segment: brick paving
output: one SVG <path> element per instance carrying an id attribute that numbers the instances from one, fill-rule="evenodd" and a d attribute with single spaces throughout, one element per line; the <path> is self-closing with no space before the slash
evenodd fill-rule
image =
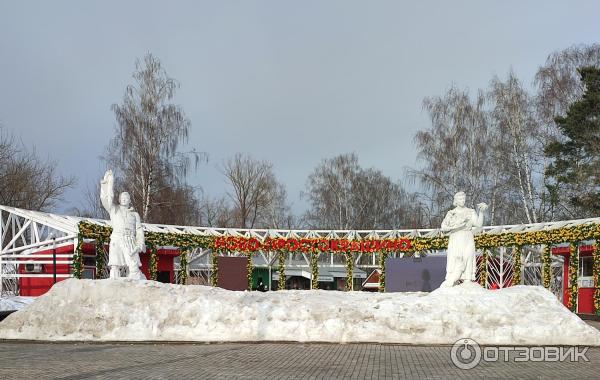
<path id="1" fill-rule="evenodd" d="M 374 379 L 426 378 L 433 379 L 459 378 L 463 379 L 480 378 L 597 378 L 600 371 L 600 347 L 590 348 L 587 354 L 589 362 L 564 362 L 560 363 L 526 362 L 482 362 L 472 370 L 460 370 L 451 363 L 449 346 L 419 346 L 372 344 L 231 343 L 203 344 L 38 343 L 2 341 L 0 345 L 0 379 L 78 379 L 82 378 L 111 379 L 279 379 L 335 379 L 339 378 Z M 589 323 L 598 328 L 600 323 Z"/>

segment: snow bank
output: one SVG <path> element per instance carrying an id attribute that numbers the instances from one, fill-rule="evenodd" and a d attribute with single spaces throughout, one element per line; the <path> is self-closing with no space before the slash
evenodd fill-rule
<path id="1" fill-rule="evenodd" d="M 29 297 L 18 296 L 14 297 L 10 297 L 0 298 L 0 311 L 6 311 L 19 310 L 32 303 L 35 299 L 35 297 Z"/>
<path id="2" fill-rule="evenodd" d="M 113 341 L 278 341 L 377 342 L 419 344 L 451 344 L 461 338 L 470 338 L 482 344 L 507 344 L 530 345 L 554 344 L 575 345 L 600 345 L 600 333 L 567 310 L 551 293 L 540 287 L 518 286 L 502 290 L 488 291 L 475 284 L 468 284 L 427 293 L 383 293 L 316 291 L 236 292 L 210 287 L 163 284 L 151 281 L 111 280 L 80 280 L 70 279 L 59 283 L 28 307 L 11 315 L 0 324 L 0 338 L 7 339 Z"/>

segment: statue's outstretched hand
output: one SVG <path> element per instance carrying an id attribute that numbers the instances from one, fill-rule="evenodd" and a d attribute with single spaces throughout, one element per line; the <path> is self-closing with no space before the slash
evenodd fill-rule
<path id="1" fill-rule="evenodd" d="M 482 212 L 488 209 L 488 205 L 485 203 L 481 203 L 477 204 L 477 209 L 481 212 Z"/>
<path id="2" fill-rule="evenodd" d="M 101 183 L 105 184 L 113 181 L 113 173 L 111 169 L 107 170 L 102 180 L 101 179 Z"/>

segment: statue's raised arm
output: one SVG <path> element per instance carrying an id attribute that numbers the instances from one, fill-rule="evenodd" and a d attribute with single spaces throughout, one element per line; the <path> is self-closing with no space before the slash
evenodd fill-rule
<path id="1" fill-rule="evenodd" d="M 114 201 L 114 176 L 112 170 L 108 170 L 101 181 L 100 194 L 101 203 L 110 215 L 114 210 L 115 206 Z"/>

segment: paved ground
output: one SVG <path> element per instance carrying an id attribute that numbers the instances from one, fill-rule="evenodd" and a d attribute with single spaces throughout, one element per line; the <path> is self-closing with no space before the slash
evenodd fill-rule
<path id="1" fill-rule="evenodd" d="M 454 366 L 450 358 L 451 347 L 366 344 L 326 344 L 268 343 L 245 344 L 239 343 L 206 344 L 112 344 L 39 343 L 10 342 L 0 342 L 0 379 L 77 379 L 81 378 L 156 379 L 283 379 L 312 379 L 355 378 L 359 379 L 398 378 L 431 378 L 435 379 L 458 378 L 596 378 L 600 372 L 600 348 L 590 348 L 587 353 L 588 362 L 545 363 L 541 362 L 482 362 L 472 370 L 461 370 Z M 600 328 L 600 322 L 591 322 L 595 327 Z"/>

